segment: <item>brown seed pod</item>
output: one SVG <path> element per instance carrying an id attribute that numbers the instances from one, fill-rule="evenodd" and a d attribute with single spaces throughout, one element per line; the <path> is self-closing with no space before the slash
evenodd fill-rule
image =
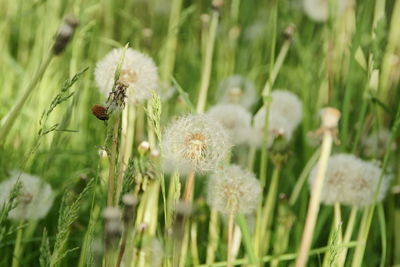
<path id="1" fill-rule="evenodd" d="M 109 118 L 107 112 L 107 108 L 99 104 L 95 104 L 91 109 L 93 114 L 94 115 L 100 120 L 108 120 Z"/>

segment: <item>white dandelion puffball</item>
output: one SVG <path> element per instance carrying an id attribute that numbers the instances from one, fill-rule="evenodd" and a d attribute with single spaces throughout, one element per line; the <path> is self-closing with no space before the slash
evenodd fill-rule
<path id="1" fill-rule="evenodd" d="M 258 204 L 261 191 L 260 185 L 254 174 L 248 171 L 242 169 L 236 165 L 230 165 L 216 171 L 209 179 L 207 187 L 207 202 L 211 207 L 220 212 L 227 215 L 231 213 L 238 214 L 247 214 L 253 212 L 256 208 Z"/>
<path id="2" fill-rule="evenodd" d="M 25 173 L 21 173 L 18 171 L 13 171 L 8 179 L 4 181 L 0 184 L 0 207 L 8 201 L 10 194 L 18 180 L 21 185 L 19 193 L 15 200 L 16 204 L 15 208 L 10 211 L 8 217 L 13 220 L 23 220 L 27 219 L 36 220 L 45 217 L 48 213 L 53 203 L 54 197 L 53 191 L 49 184 L 48 184 L 39 178 Z"/>
<path id="3" fill-rule="evenodd" d="M 351 154 L 346 154 L 342 153 L 338 154 L 332 155 L 329 160 L 321 196 L 321 202 L 328 205 L 332 205 L 336 202 L 346 205 L 364 206 L 368 206 L 372 204 L 374 200 L 374 195 L 378 185 L 380 175 L 382 170 L 375 163 L 364 161 Z M 390 177 L 385 175 L 382 181 L 377 201 L 381 201 L 385 196 L 389 186 L 390 181 Z M 309 178 L 310 187 L 312 188 L 317 172 L 318 167 L 316 165 L 311 172 Z"/>
<path id="4" fill-rule="evenodd" d="M 375 155 L 380 157 L 384 156 L 390 137 L 391 133 L 387 128 L 383 128 L 378 131 L 375 132 L 364 138 L 363 137 L 362 144 L 363 152 L 365 156 L 371 157 L 375 156 Z M 390 149 L 394 150 L 395 148 L 396 150 L 396 145 L 397 144 L 393 143 Z"/>
<path id="5" fill-rule="evenodd" d="M 153 92 L 158 90 L 159 82 L 158 70 L 153 60 L 149 57 L 129 47 L 126 51 L 121 70 L 120 79 L 127 83 L 129 86 L 127 90 L 128 101 L 131 103 L 140 103 L 152 97 L 152 92 Z M 114 75 L 123 53 L 124 49 L 112 49 L 104 58 L 97 63 L 95 71 L 95 78 L 97 85 L 103 94 L 107 97 L 112 90 L 114 82 Z"/>
<path id="6" fill-rule="evenodd" d="M 250 108 L 257 100 L 257 93 L 254 84 L 250 80 L 239 75 L 233 75 L 221 81 L 217 91 L 216 95 L 218 102 L 223 103 L 228 103 L 239 104 L 246 108 Z"/>
<path id="7" fill-rule="evenodd" d="M 163 137 L 163 150 L 166 163 L 171 165 L 182 173 L 186 173 L 190 171 L 201 172 L 213 170 L 218 167 L 220 162 L 226 157 L 231 147 L 231 141 L 227 132 L 222 125 L 207 115 L 188 115 L 178 119 L 170 124 L 166 130 Z"/>
<path id="8" fill-rule="evenodd" d="M 268 146 L 270 146 L 275 138 L 279 136 L 283 137 L 286 141 L 290 141 L 293 131 L 300 123 L 302 119 L 302 102 L 296 95 L 286 90 L 274 90 L 271 95 L 272 99 L 269 115 L 269 135 Z M 256 114 L 254 118 L 253 132 L 252 141 L 253 145 L 260 146 L 262 143 L 263 133 L 265 124 L 266 110 L 263 106 Z"/>
<path id="9" fill-rule="evenodd" d="M 228 132 L 231 137 L 232 142 L 236 145 L 243 144 L 248 140 L 251 128 L 251 114 L 243 107 L 239 105 L 235 104 L 219 104 L 212 107 L 206 114 L 215 119 L 221 123 L 225 128 Z"/>
<path id="10" fill-rule="evenodd" d="M 329 15 L 329 7 L 330 3 L 328 2 L 332 1 L 332 6 L 337 14 L 339 14 L 343 13 L 345 9 L 351 5 L 353 1 L 351 0 L 303 0 L 303 7 L 306 14 L 313 20 L 319 22 L 323 22 L 327 20 Z"/>

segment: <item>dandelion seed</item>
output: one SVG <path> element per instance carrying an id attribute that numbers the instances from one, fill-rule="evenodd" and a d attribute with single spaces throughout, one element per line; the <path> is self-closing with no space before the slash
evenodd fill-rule
<path id="1" fill-rule="evenodd" d="M 229 133 L 234 144 L 237 145 L 245 143 L 248 139 L 250 133 L 251 127 L 251 115 L 246 109 L 239 105 L 233 104 L 218 104 L 210 109 L 207 114 L 221 123 Z"/>
<path id="2" fill-rule="evenodd" d="M 350 154 L 337 154 L 330 157 L 321 196 L 321 202 L 328 205 L 332 205 L 336 202 L 346 205 L 367 206 L 373 204 L 375 191 L 377 188 L 379 180 L 382 170 L 374 163 L 364 161 Z M 381 201 L 385 196 L 389 186 L 390 181 L 390 177 L 386 175 L 383 178 L 377 201 Z M 318 167 L 316 165 L 310 173 L 309 180 L 310 188 L 312 188 L 316 175 Z"/>
<path id="3" fill-rule="evenodd" d="M 13 171 L 8 179 L 0 184 L 0 207 L 7 201 L 13 188 L 18 181 L 21 183 L 21 187 L 19 195 L 16 199 L 16 207 L 10 211 L 8 217 L 13 220 L 37 220 L 46 216 L 52 206 L 54 198 L 54 194 L 51 186 L 38 177 L 17 171 Z"/>
<path id="4" fill-rule="evenodd" d="M 227 215 L 232 213 L 237 214 L 247 214 L 253 212 L 256 208 L 259 201 L 259 197 L 261 192 L 261 188 L 259 182 L 253 173 L 246 171 L 235 165 L 231 165 L 213 173 L 208 182 L 207 189 L 207 202 L 211 207 L 220 212 Z"/>
<path id="5" fill-rule="evenodd" d="M 292 133 L 302 120 L 302 101 L 294 94 L 285 90 L 274 90 L 272 93 L 272 101 L 270 106 L 269 119 L 269 136 L 268 145 L 270 147 L 275 138 L 282 137 L 286 141 L 290 141 Z M 263 106 L 257 113 L 254 118 L 254 132 L 250 141 L 252 145 L 259 146 L 262 144 L 263 133 L 265 124 L 266 109 Z"/>
<path id="6" fill-rule="evenodd" d="M 159 80 L 157 68 L 153 60 L 149 57 L 131 48 L 127 48 L 121 70 L 120 78 L 119 79 L 128 85 L 127 93 L 128 99 L 130 103 L 140 103 L 152 97 L 152 93 L 158 89 Z M 112 49 L 102 60 L 97 63 L 95 73 L 95 79 L 98 86 L 105 96 L 108 97 L 113 87 L 114 81 L 114 75 L 121 58 L 124 49 Z"/>
<path id="7" fill-rule="evenodd" d="M 250 108 L 257 100 L 257 95 L 254 84 L 249 80 L 239 75 L 233 75 L 223 80 L 220 84 L 217 92 L 217 96 L 218 102 L 222 103 L 226 103 L 239 104 L 246 108 Z"/>
<path id="8" fill-rule="evenodd" d="M 327 20 L 329 14 L 330 2 L 332 2 L 332 8 L 334 8 L 335 14 L 339 14 L 343 13 L 346 8 L 352 5 L 353 1 L 351 0 L 304 0 L 303 3 L 304 10 L 307 15 L 312 19 L 318 22 L 323 22 Z"/>
<path id="9" fill-rule="evenodd" d="M 182 173 L 187 173 L 190 171 L 201 172 L 213 170 L 217 168 L 219 164 L 225 157 L 229 151 L 231 146 L 231 142 L 228 134 L 223 126 L 208 116 L 204 115 L 190 115 L 180 118 L 171 124 L 166 130 L 164 134 L 163 147 L 165 162 L 172 165 Z"/>

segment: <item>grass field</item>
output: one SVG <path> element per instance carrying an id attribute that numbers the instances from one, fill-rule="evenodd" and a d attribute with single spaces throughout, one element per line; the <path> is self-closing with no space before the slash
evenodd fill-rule
<path id="1" fill-rule="evenodd" d="M 267 0 L 191 0 L 50 0 L 0 0 L 0 266 L 297 266 L 400 266 L 400 181 L 398 148 L 400 120 L 400 0 Z"/>

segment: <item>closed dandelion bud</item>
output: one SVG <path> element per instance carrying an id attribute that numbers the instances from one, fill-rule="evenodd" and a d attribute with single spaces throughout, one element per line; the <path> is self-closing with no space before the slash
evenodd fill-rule
<path id="1" fill-rule="evenodd" d="M 53 48 L 53 52 L 56 56 L 57 55 L 63 52 L 71 39 L 72 38 L 76 28 L 79 24 L 77 19 L 73 16 L 69 16 L 65 18 L 64 22 L 60 27 L 57 34 Z"/>
<path id="2" fill-rule="evenodd" d="M 239 105 L 235 104 L 219 104 L 213 107 L 206 113 L 211 117 L 220 122 L 223 126 L 228 132 L 231 138 L 232 142 L 236 145 L 243 144 L 248 140 L 251 129 L 251 114 L 243 107 Z"/>
<path id="3" fill-rule="evenodd" d="M 371 205 L 374 201 L 374 195 L 377 188 L 382 169 L 375 163 L 363 161 L 351 154 L 337 154 L 331 156 L 328 162 L 328 165 L 321 196 L 321 202 L 328 205 L 332 205 L 336 202 L 346 205 L 352 205 L 362 207 Z M 390 176 L 384 175 L 378 194 L 377 202 L 382 201 L 385 196 L 389 186 L 390 180 Z M 309 180 L 310 188 L 312 188 L 317 173 L 318 165 L 316 165 L 310 173 Z"/>
<path id="4" fill-rule="evenodd" d="M 149 142 L 145 141 L 143 141 L 139 144 L 138 148 L 138 152 L 142 155 L 143 155 L 149 151 L 150 147 L 150 146 Z"/>
<path id="5" fill-rule="evenodd" d="M 138 204 L 138 198 L 131 194 L 126 194 L 122 197 L 122 201 L 125 206 L 124 208 L 123 215 L 123 220 L 125 224 L 126 225 L 127 225 L 134 220 L 135 213 L 137 204 Z"/>
<path id="6" fill-rule="evenodd" d="M 54 198 L 54 194 L 51 186 L 38 177 L 17 171 L 13 171 L 8 179 L 0 183 L 0 207 L 2 207 L 9 199 L 10 194 L 18 181 L 21 185 L 18 195 L 14 201 L 15 208 L 10 211 L 7 217 L 12 220 L 37 220 L 46 216 L 52 206 Z"/>
<path id="7" fill-rule="evenodd" d="M 254 84 L 250 80 L 239 75 L 230 76 L 223 80 L 221 82 L 216 93 L 218 102 L 223 103 L 239 104 L 246 108 L 250 108 L 257 100 L 257 93 Z"/>
<path id="8" fill-rule="evenodd" d="M 160 151 L 157 149 L 152 149 L 150 153 L 151 158 L 154 160 L 156 160 L 160 158 Z"/>
<path id="9" fill-rule="evenodd" d="M 296 95 L 286 90 L 274 90 L 272 93 L 272 100 L 269 113 L 269 135 L 268 146 L 270 146 L 275 139 L 279 137 L 283 139 L 287 142 L 291 140 L 292 133 L 302 120 L 302 102 Z M 249 140 L 251 144 L 258 146 L 262 144 L 264 128 L 265 124 L 266 110 L 264 106 L 257 113 L 254 118 L 254 133 L 251 140 Z"/>
<path id="10" fill-rule="evenodd" d="M 225 158 L 231 147 L 231 141 L 229 136 L 225 129 L 219 123 L 209 116 L 203 115 L 187 115 L 171 123 L 164 133 L 163 144 L 163 150 L 165 161 L 172 165 L 182 173 L 187 173 L 191 171 L 200 172 L 210 171 L 216 169 L 219 165 L 221 161 Z"/>
<path id="11" fill-rule="evenodd" d="M 332 4 L 331 8 L 332 6 L 333 15 L 338 15 L 342 14 L 345 10 L 347 8 L 353 4 L 353 0 L 334 0 L 330 1 L 324 0 L 303 0 L 303 7 L 306 14 L 313 20 L 319 22 L 324 22 L 328 19 L 330 10 L 330 3 Z"/>
<path id="12" fill-rule="evenodd" d="M 253 212 L 256 208 L 258 204 L 261 191 L 260 185 L 254 174 L 248 171 L 242 169 L 238 166 L 234 165 L 230 165 L 221 170 L 217 170 L 209 179 L 207 187 L 207 203 L 214 209 L 224 214 L 228 215 L 232 213 L 235 214 L 247 214 Z"/>
<path id="13" fill-rule="evenodd" d="M 201 14 L 200 17 L 201 22 L 203 27 L 205 28 L 208 27 L 208 26 L 210 22 L 210 15 L 205 13 L 203 14 Z"/>
<path id="14" fill-rule="evenodd" d="M 123 228 L 123 226 L 121 222 L 121 212 L 119 208 L 113 207 L 106 207 L 103 212 L 104 224 L 105 238 L 106 250 L 110 249 L 114 249 L 117 248 L 120 239 L 122 234 Z"/>
<path id="15" fill-rule="evenodd" d="M 218 10 L 223 6 L 224 2 L 223 0 L 213 0 L 212 3 L 212 5 L 213 9 Z"/>
<path id="16" fill-rule="evenodd" d="M 127 84 L 127 95 L 129 103 L 140 103 L 150 98 L 151 98 L 153 92 L 157 90 L 159 84 L 159 80 L 157 68 L 153 60 L 149 57 L 131 48 L 128 48 L 125 53 L 119 79 Z M 114 75 L 124 50 L 122 49 L 112 49 L 102 60 L 97 63 L 95 73 L 95 78 L 97 85 L 103 94 L 108 97 L 113 87 L 114 81 Z"/>

